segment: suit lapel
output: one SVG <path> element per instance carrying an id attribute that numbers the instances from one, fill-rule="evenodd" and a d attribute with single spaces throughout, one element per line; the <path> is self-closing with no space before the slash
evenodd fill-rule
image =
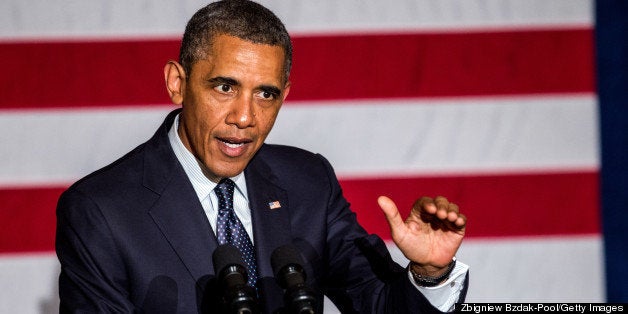
<path id="1" fill-rule="evenodd" d="M 271 253 L 278 247 L 291 242 L 291 230 L 289 210 L 289 203 L 286 191 L 277 184 L 276 179 L 258 152 L 257 156 L 253 159 L 245 171 L 249 201 L 253 224 L 254 244 L 256 251 L 259 277 L 258 284 L 263 301 L 264 312 L 273 312 L 283 304 L 283 290 L 279 286 L 274 276 L 271 264 Z"/>
<path id="2" fill-rule="evenodd" d="M 176 158 L 170 146 L 167 134 L 179 109 L 170 114 L 160 128 L 146 146 L 145 163 L 143 185 L 161 196 L 158 199 L 149 211 L 149 214 L 164 236 L 175 251 L 193 278 L 198 281 L 202 277 L 213 273 L 212 253 L 217 246 L 217 241 L 196 194 L 183 169 Z"/>
<path id="3" fill-rule="evenodd" d="M 259 273 L 260 277 L 274 277 L 273 271 L 270 262 L 271 255 L 275 248 L 291 242 L 291 230 L 289 210 L 289 202 L 286 191 L 277 185 L 276 180 L 266 163 L 261 160 L 258 156 L 253 159 L 245 172 L 250 206 L 254 229 L 254 239 L 259 269 Z"/>
<path id="4" fill-rule="evenodd" d="M 161 231 L 195 280 L 213 272 L 212 253 L 218 245 L 210 225 L 199 201 L 186 177 L 174 179 L 163 192 L 161 196 L 149 213 Z"/>

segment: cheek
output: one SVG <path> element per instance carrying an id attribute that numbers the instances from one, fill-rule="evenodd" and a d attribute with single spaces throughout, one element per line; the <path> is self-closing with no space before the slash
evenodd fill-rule
<path id="1" fill-rule="evenodd" d="M 261 125 L 261 129 L 263 130 L 264 134 L 268 134 L 272 128 L 276 120 L 278 113 L 278 109 L 272 108 L 266 108 L 261 111 L 261 116 L 263 117 L 259 120 Z"/>
<path id="2" fill-rule="evenodd" d="M 191 111 L 190 118 L 194 119 L 197 132 L 204 133 L 209 132 L 219 124 L 222 113 L 215 109 L 219 108 L 215 104 L 210 101 L 205 101 L 202 99 L 198 99 Z"/>
<path id="3" fill-rule="evenodd" d="M 196 145 L 204 145 L 201 143 L 206 143 L 208 139 L 213 128 L 212 123 L 213 123 L 210 119 L 211 115 L 207 112 L 197 111 L 190 114 L 186 120 L 186 121 L 190 121 L 187 127 L 189 131 L 193 137 L 192 141 L 196 143 Z"/>

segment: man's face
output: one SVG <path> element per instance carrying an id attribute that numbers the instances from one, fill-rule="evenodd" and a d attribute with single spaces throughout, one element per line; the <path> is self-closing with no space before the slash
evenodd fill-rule
<path id="1" fill-rule="evenodd" d="M 255 44 L 232 36 L 221 35 L 215 37 L 208 59 L 198 61 L 193 65 L 190 76 L 183 80 L 181 86 L 182 113 L 178 132 L 184 145 L 203 163 L 205 174 L 212 180 L 217 182 L 221 178 L 232 177 L 242 172 L 263 143 L 271 130 L 283 101 L 289 92 L 289 84 L 284 83 L 284 50 L 279 46 Z"/>

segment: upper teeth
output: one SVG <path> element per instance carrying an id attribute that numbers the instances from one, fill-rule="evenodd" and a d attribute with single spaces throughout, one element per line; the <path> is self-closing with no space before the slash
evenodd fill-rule
<path id="1" fill-rule="evenodd" d="M 239 147 L 243 145 L 243 143 L 231 143 L 225 142 L 226 145 L 231 148 L 235 148 Z"/>

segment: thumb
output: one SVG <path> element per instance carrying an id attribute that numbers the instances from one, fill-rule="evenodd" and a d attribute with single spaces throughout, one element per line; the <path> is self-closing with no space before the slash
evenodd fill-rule
<path id="1" fill-rule="evenodd" d="M 389 198 L 385 196 L 380 196 L 377 201 L 380 207 L 384 213 L 389 224 L 391 229 L 391 231 L 405 226 L 402 218 L 394 201 Z"/>

